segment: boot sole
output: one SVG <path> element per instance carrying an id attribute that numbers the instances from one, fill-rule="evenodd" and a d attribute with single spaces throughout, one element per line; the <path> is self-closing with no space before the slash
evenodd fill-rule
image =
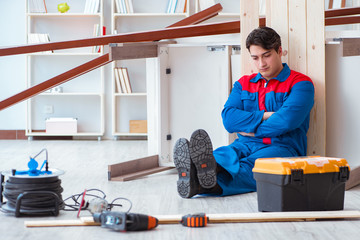
<path id="1" fill-rule="evenodd" d="M 175 144 L 174 149 L 173 158 L 174 156 L 174 163 L 177 170 L 179 178 L 177 182 L 177 189 L 180 196 L 184 198 L 189 198 L 197 194 L 197 190 L 199 187 L 199 183 L 197 182 L 195 166 L 191 163 L 189 148 L 189 141 L 183 138 L 179 138 Z"/>
<path id="2" fill-rule="evenodd" d="M 196 168 L 197 172 L 198 179 L 200 184 L 203 188 L 211 188 L 215 186 L 217 182 L 216 173 L 216 163 L 215 159 L 213 155 L 213 149 L 211 141 L 208 135 L 205 130 L 200 129 L 195 131 L 192 135 L 190 139 L 190 157 Z"/>

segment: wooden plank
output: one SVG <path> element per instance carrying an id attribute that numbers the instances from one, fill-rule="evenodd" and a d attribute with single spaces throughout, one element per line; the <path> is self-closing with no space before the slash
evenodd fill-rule
<path id="1" fill-rule="evenodd" d="M 136 171 L 132 173 L 126 174 L 116 177 L 111 178 L 111 181 L 128 181 L 137 179 L 141 177 L 160 172 L 173 169 L 175 167 L 165 166 L 161 166 L 157 167 L 144 170 L 139 171 L 135 169 Z"/>
<path id="2" fill-rule="evenodd" d="M 308 38 L 304 40 L 307 44 L 306 54 L 307 58 L 307 75 L 313 80 L 315 87 L 315 102 L 310 117 L 310 124 L 308 134 L 308 146 L 307 155 L 317 155 L 326 156 L 326 121 L 325 76 L 325 37 L 324 14 L 324 0 L 313 1 L 311 0 L 307 0 L 307 9 L 306 13 L 307 17 L 307 33 L 304 35 Z"/>
<path id="3" fill-rule="evenodd" d="M 350 176 L 348 180 L 345 185 L 345 190 L 348 190 L 354 187 L 359 185 L 360 183 L 360 166 L 353 168 L 350 172 Z"/>
<path id="4" fill-rule="evenodd" d="M 288 62 L 291 69 L 305 74 L 307 73 L 306 54 L 307 47 L 306 46 L 306 24 L 307 26 L 306 17 L 306 1 L 302 0 L 290 0 L 289 3 L 289 45 Z"/>
<path id="5" fill-rule="evenodd" d="M 349 7 L 349 8 L 331 9 L 325 11 L 325 18 L 337 17 L 342 16 L 353 15 L 360 14 L 360 7 Z"/>
<path id="6" fill-rule="evenodd" d="M 354 24 L 360 23 L 360 16 L 345 16 L 345 17 L 327 18 L 325 20 L 325 25 L 328 26 L 337 25 Z"/>
<path id="7" fill-rule="evenodd" d="M 117 46 L 110 46 L 109 55 L 110 53 L 110 58 L 112 61 L 117 60 L 131 59 L 148 58 L 157 57 L 158 55 L 158 48 L 157 43 L 148 43 L 144 44 L 138 43 L 140 44 L 126 45 L 126 46 L 118 44 Z"/>
<path id="8" fill-rule="evenodd" d="M 0 102 L 0 111 L 22 101 L 23 101 L 49 89 L 75 78 L 95 69 L 105 65 L 110 62 L 109 58 L 109 54 L 105 54 L 101 56 L 81 65 L 61 74 L 39 84 L 25 90 L 6 99 Z"/>
<path id="9" fill-rule="evenodd" d="M 220 3 L 219 3 L 192 15 L 176 23 L 169 26 L 167 27 L 172 27 L 183 26 L 188 25 L 197 24 L 204 21 L 209 19 L 217 15 L 223 9 Z"/>
<path id="10" fill-rule="evenodd" d="M 343 54 L 344 57 L 349 56 L 359 56 L 360 54 L 360 38 L 343 38 L 341 44 L 342 42 Z"/>
<path id="11" fill-rule="evenodd" d="M 108 167 L 108 179 L 111 180 L 112 178 L 124 175 L 133 173 L 137 171 L 141 171 L 154 168 L 159 167 L 158 159 L 158 155 L 152 155 L 154 156 L 150 156 L 129 161 L 121 163 L 110 165 Z"/>
<path id="12" fill-rule="evenodd" d="M 253 30 L 259 26 L 259 1 L 254 1 L 240 0 L 240 18 L 241 32 L 240 36 L 241 40 L 241 47 L 242 51 L 241 58 L 241 75 L 250 74 L 256 71 L 253 68 L 252 61 L 251 57 L 246 48 L 246 39 L 249 33 Z"/>
<path id="13" fill-rule="evenodd" d="M 270 27 L 274 29 L 280 35 L 282 44 L 283 55 L 282 62 L 288 63 L 289 38 L 289 16 L 288 14 L 289 0 L 272 0 L 270 5 L 271 11 L 271 25 L 267 25 Z"/>
<path id="14" fill-rule="evenodd" d="M 229 22 L 203 24 L 199 25 L 175 27 L 157 30 L 148 31 L 144 31 L 114 35 L 101 36 L 97 37 L 75 40 L 26 45 L 4 48 L 0 48 L 0 56 L 5 56 L 10 55 L 21 54 L 51 50 L 65 49 L 91 46 L 98 45 L 107 45 L 111 43 L 136 42 L 158 41 L 164 39 L 169 39 L 191 37 L 200 36 L 215 35 L 236 33 L 240 33 L 240 25 L 239 21 L 231 21 Z"/>

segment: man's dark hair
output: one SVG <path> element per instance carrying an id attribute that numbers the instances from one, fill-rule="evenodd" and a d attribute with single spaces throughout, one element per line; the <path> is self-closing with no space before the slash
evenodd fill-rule
<path id="1" fill-rule="evenodd" d="M 248 35 L 248 36 L 246 40 L 246 47 L 249 51 L 251 45 L 256 45 L 261 47 L 264 49 L 269 50 L 274 49 L 277 53 L 281 44 L 281 39 L 277 32 L 271 28 L 267 27 L 259 27 L 255 29 Z"/>

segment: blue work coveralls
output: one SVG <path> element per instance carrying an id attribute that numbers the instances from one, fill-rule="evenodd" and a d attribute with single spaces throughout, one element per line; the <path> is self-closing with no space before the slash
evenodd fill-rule
<path id="1" fill-rule="evenodd" d="M 310 112 L 314 103 L 314 86 L 312 80 L 307 76 L 290 69 L 287 64 L 283 64 L 283 68 L 277 77 L 267 81 L 262 77 L 260 73 L 244 76 L 236 81 L 222 112 L 223 123 L 226 130 L 230 133 L 246 132 L 247 133 L 254 133 L 256 137 L 249 137 L 238 134 L 238 138 L 230 145 L 217 148 L 213 153 L 216 161 L 225 171 L 220 171 L 217 176 L 218 183 L 223 190 L 222 195 L 230 195 L 256 191 L 256 182 L 253 177 L 253 169 L 256 158 L 277 157 L 304 156 L 307 150 L 307 139 L 306 134 L 309 127 L 309 120 Z M 265 121 L 261 121 L 265 111 L 272 112 L 276 112 Z"/>

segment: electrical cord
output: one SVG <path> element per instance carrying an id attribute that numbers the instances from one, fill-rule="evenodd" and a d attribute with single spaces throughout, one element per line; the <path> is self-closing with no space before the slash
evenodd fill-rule
<path id="1" fill-rule="evenodd" d="M 28 180 L 13 178 L 9 178 L 4 184 L 3 196 L 7 199 L 6 205 L 7 205 L 9 209 L 15 209 L 19 194 L 29 193 L 28 195 L 21 200 L 21 210 L 29 210 L 34 212 L 46 210 L 55 206 L 56 200 L 51 193 L 55 193 L 60 200 L 59 209 L 62 209 L 64 206 L 62 199 L 61 193 L 63 192 L 63 188 L 61 186 L 61 180 L 56 177 L 50 178 L 41 178 Z"/>
<path id="2" fill-rule="evenodd" d="M 111 203 L 108 203 L 106 199 L 106 195 L 102 190 L 98 189 L 87 189 L 85 195 L 85 197 L 89 197 L 92 199 L 88 200 L 88 198 L 86 202 L 81 208 L 81 210 L 87 210 L 91 211 L 91 209 L 89 209 L 89 206 L 94 199 L 98 199 L 102 200 L 106 202 L 106 205 L 105 210 L 109 211 L 113 209 L 115 207 L 123 207 L 123 205 L 121 204 L 115 203 L 120 200 L 124 200 L 128 202 L 130 206 L 129 207 L 125 212 L 127 213 L 131 210 L 132 206 L 132 202 L 129 199 L 122 197 L 115 198 Z M 75 194 L 70 196 L 63 200 L 65 206 L 64 211 L 78 211 L 81 205 L 81 199 L 84 193 L 85 192 L 80 192 L 82 193 Z M 72 204 L 66 203 L 68 202 L 72 200 L 73 202 Z M 97 203 L 95 204 L 100 204 L 101 202 Z"/>

